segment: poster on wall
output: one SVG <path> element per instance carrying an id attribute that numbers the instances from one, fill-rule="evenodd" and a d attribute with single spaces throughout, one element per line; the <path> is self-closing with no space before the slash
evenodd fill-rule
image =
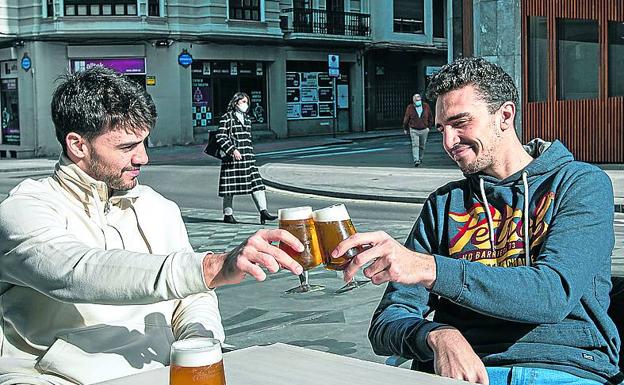
<path id="1" fill-rule="evenodd" d="M 301 117 L 304 118 L 313 118 L 318 117 L 318 103 L 302 103 L 301 106 Z"/>
<path id="2" fill-rule="evenodd" d="M 301 102 L 305 103 L 308 102 L 318 102 L 318 89 L 316 88 L 301 88 L 300 92 L 301 98 Z"/>
<path id="3" fill-rule="evenodd" d="M 319 101 L 322 102 L 333 102 L 333 89 L 331 88 L 319 88 L 318 92 L 319 96 Z"/>
<path id="4" fill-rule="evenodd" d="M 334 116 L 333 112 L 334 110 L 334 104 L 332 103 L 319 103 L 319 117 L 326 117 L 330 118 Z"/>
<path id="5" fill-rule="evenodd" d="M 18 92 L 17 83 L 18 79 L 2 79 L 0 86 L 0 116 L 2 139 L 2 144 L 9 145 L 20 145 L 20 132 L 18 106 Z"/>
<path id="6" fill-rule="evenodd" d="M 250 107 L 250 117 L 253 123 L 265 123 L 266 119 L 265 112 L 263 105 L 263 96 L 262 91 L 258 90 L 252 90 L 250 93 L 251 104 Z"/>
<path id="7" fill-rule="evenodd" d="M 289 88 L 294 87 L 298 88 L 300 86 L 299 73 L 295 72 L 287 72 L 286 75 L 286 87 Z"/>
<path id="8" fill-rule="evenodd" d="M 285 91 L 287 91 L 287 103 L 300 102 L 300 90 L 297 88 L 289 88 Z"/>
<path id="9" fill-rule="evenodd" d="M 337 108 L 344 109 L 345 109 L 349 108 L 348 87 L 349 86 L 341 84 L 337 86 Z"/>
<path id="10" fill-rule="evenodd" d="M 332 78 L 330 78 L 328 74 L 324 72 L 322 72 L 318 74 L 318 87 L 332 87 L 333 83 Z"/>
<path id="11" fill-rule="evenodd" d="M 318 72 L 303 72 L 301 73 L 300 74 L 301 78 L 300 83 L 300 87 L 307 87 L 314 88 L 318 87 Z"/>
<path id="12" fill-rule="evenodd" d="M 192 78 L 192 102 L 193 124 L 194 127 L 204 127 L 212 124 L 212 120 L 210 80 L 206 78 Z"/>
<path id="13" fill-rule="evenodd" d="M 301 104 L 297 103 L 290 103 L 288 104 L 287 105 L 287 119 L 297 119 L 301 118 Z"/>

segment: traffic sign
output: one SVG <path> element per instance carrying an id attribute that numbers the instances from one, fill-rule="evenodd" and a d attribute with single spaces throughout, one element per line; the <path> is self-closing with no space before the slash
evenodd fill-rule
<path id="1" fill-rule="evenodd" d="M 328 57 L 328 66 L 331 70 L 331 68 L 336 68 L 337 70 L 340 66 L 339 59 L 339 55 L 333 54 L 329 54 Z"/>
<path id="2" fill-rule="evenodd" d="M 336 78 L 340 77 L 340 73 L 339 68 L 330 68 L 329 67 L 328 72 L 329 77 Z"/>
<path id="3" fill-rule="evenodd" d="M 181 53 L 179 54 L 178 59 L 178 63 L 185 68 L 192 64 L 193 60 L 192 55 L 186 50 L 188 49 L 183 49 Z"/>

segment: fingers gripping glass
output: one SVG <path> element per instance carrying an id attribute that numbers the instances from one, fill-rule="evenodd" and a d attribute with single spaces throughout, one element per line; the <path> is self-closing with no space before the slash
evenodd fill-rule
<path id="1" fill-rule="evenodd" d="M 363 248 L 352 248 L 348 250 L 342 255 L 335 258 L 331 256 L 332 251 L 337 247 L 339 243 L 357 232 L 352 222 L 344 204 L 338 204 L 322 209 L 313 212 L 313 216 L 320 242 L 325 269 L 339 271 L 343 271 L 350 262 L 352 258 L 364 250 Z M 350 282 L 336 291 L 337 294 L 346 292 L 364 285 L 371 281 L 365 280 L 356 280 L 354 277 Z"/>
<path id="2" fill-rule="evenodd" d="M 285 292 L 287 294 L 312 292 L 324 289 L 323 285 L 310 285 L 309 282 L 308 270 L 318 266 L 322 263 L 322 257 L 315 224 L 312 218 L 312 208 L 308 206 L 289 208 L 278 210 L 279 228 L 288 231 L 298 239 L 304 246 L 303 252 L 297 252 L 288 245 L 282 242 L 279 243 L 279 248 L 284 251 L 301 265 L 304 271 L 299 277 L 300 281 L 300 285 Z"/>

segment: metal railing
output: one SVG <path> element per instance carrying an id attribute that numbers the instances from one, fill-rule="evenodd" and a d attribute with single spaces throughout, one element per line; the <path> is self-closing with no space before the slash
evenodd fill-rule
<path id="1" fill-rule="evenodd" d="M 282 10 L 282 14 L 288 14 L 288 25 L 287 29 L 295 33 L 304 33 L 347 36 L 370 36 L 370 15 L 361 13 L 337 11 L 331 11 L 318 9 L 300 8 L 289 8 Z"/>

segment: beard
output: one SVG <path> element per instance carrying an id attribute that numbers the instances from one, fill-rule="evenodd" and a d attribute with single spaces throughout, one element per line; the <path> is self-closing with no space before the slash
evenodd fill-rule
<path id="1" fill-rule="evenodd" d="M 489 144 L 485 144 L 480 140 L 476 140 L 475 143 L 471 143 L 472 148 L 480 148 L 479 153 L 474 161 L 461 164 L 457 163 L 459 167 L 464 174 L 472 174 L 480 172 L 491 167 L 495 162 L 494 154 L 502 139 L 502 131 L 497 126 L 495 121 L 492 121 L 490 126 L 491 130 L 491 135 L 488 139 Z"/>
<path id="2" fill-rule="evenodd" d="M 91 162 L 87 173 L 93 178 L 106 184 L 111 190 L 126 191 L 132 189 L 137 185 L 137 179 L 133 179 L 129 182 L 125 182 L 123 178 L 123 172 L 137 169 L 134 167 L 128 167 L 124 168 L 120 171 L 115 171 L 103 162 L 99 156 L 93 151 Z"/>

